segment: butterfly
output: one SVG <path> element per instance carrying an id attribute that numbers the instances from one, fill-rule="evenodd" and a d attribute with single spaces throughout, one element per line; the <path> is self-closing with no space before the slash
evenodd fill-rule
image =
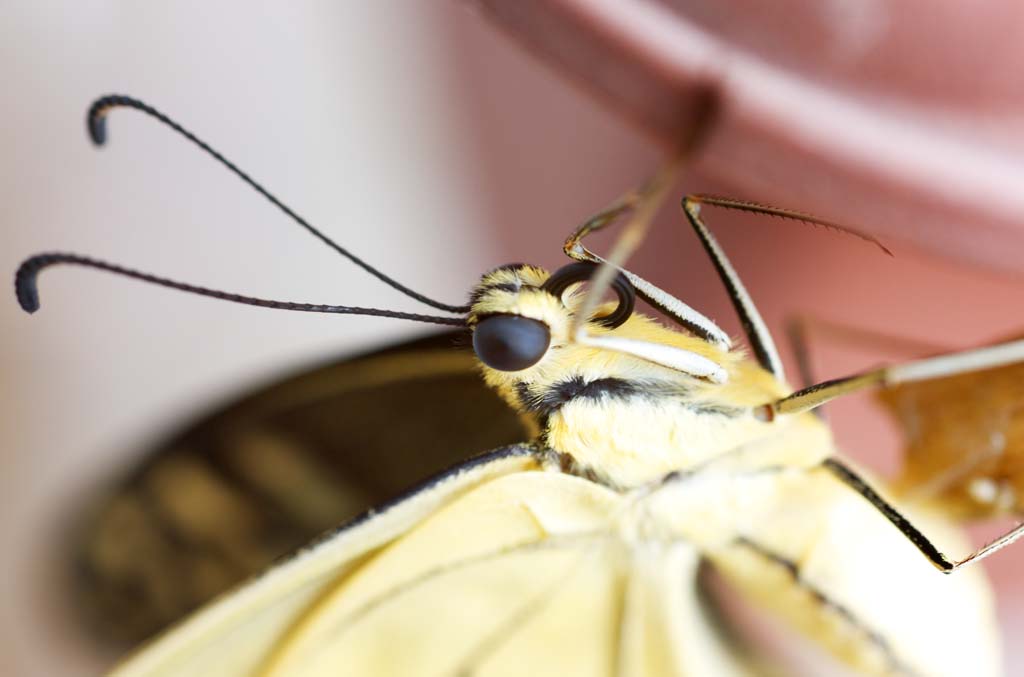
<path id="1" fill-rule="evenodd" d="M 273 301 L 199 287 L 76 254 L 50 253 L 27 258 L 16 274 L 17 299 L 29 313 L 39 309 L 37 275 L 47 267 L 70 264 L 99 269 L 171 288 L 240 303 L 295 311 L 378 315 L 456 327 L 469 333 L 476 369 L 532 436 L 460 462 L 336 528 L 148 642 L 114 671 L 122 675 L 179 674 L 429 674 L 756 675 L 766 667 L 734 645 L 703 597 L 699 574 L 703 566 L 862 674 L 998 675 L 1000 661 L 991 594 L 979 568 L 961 569 L 1024 536 L 1022 526 L 962 558 L 948 551 L 969 548 L 947 516 L 926 507 L 899 507 L 837 452 L 827 426 L 812 411 L 833 398 L 866 389 L 904 386 L 1017 363 L 1024 359 L 1024 342 L 1018 341 L 874 370 L 796 390 L 789 387 L 773 340 L 743 284 L 702 218 L 701 207 L 712 206 L 782 216 L 852 232 L 806 214 L 728 198 L 692 194 L 683 199 L 683 213 L 721 277 L 750 344 L 749 356 L 711 319 L 621 265 L 667 191 L 680 158 L 571 233 L 564 250 L 575 261 L 553 272 L 519 263 L 483 274 L 464 305 L 441 303 L 415 292 L 371 267 L 312 227 L 213 149 L 161 112 L 133 98 L 103 97 L 89 111 L 92 140 L 103 142 L 108 111 L 127 106 L 152 116 L 198 144 L 318 238 L 383 281 L 447 315 L 427 315 L 358 307 Z M 628 216 L 624 233 L 606 259 L 587 249 L 584 239 Z M 635 311 L 638 297 L 662 313 L 676 328 Z M 414 458 L 422 440 L 412 439 L 399 454 Z M 316 475 L 308 475 L 299 491 L 317 492 Z M 268 459 L 288 448 L 272 441 Z"/>

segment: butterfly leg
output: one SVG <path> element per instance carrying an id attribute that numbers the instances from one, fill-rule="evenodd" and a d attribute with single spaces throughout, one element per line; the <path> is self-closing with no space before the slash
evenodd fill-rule
<path id="1" fill-rule="evenodd" d="M 683 209 L 700 242 L 719 275 L 732 303 L 756 358 L 761 365 L 781 380 L 785 379 L 782 363 L 773 339 L 756 306 L 722 248 L 703 222 L 700 215 L 701 204 L 707 199 L 697 195 L 687 195 L 682 202 Z"/>
<path id="2" fill-rule="evenodd" d="M 606 209 L 583 224 L 566 242 L 565 251 L 572 258 L 599 264 L 589 280 L 589 287 L 581 305 L 574 313 L 569 333 L 572 341 L 578 344 L 634 355 L 697 377 L 720 383 L 727 379 L 727 372 L 718 362 L 693 352 L 682 350 L 664 351 L 654 344 L 617 337 L 590 334 L 587 329 L 588 320 L 592 318 L 603 296 L 619 272 L 624 274 L 642 298 L 649 298 L 645 290 L 671 298 L 642 279 L 622 269 L 621 265 L 643 240 L 650 223 L 661 204 L 686 156 L 683 150 L 669 158 L 654 176 L 639 188 L 626 194 Z M 626 214 L 631 215 L 606 260 L 583 248 L 581 241 L 585 235 L 608 226 Z M 685 317 L 698 334 L 711 339 L 726 351 L 729 347 L 728 336 L 710 320 L 673 298 L 678 315 Z"/>
<path id="3" fill-rule="evenodd" d="M 786 325 L 786 333 L 788 341 L 796 359 L 797 369 L 802 384 L 806 386 L 817 382 L 811 360 L 808 332 L 810 322 L 806 316 L 797 316 L 789 320 Z M 823 421 L 828 421 L 828 415 L 822 407 L 813 411 Z"/>
<path id="4" fill-rule="evenodd" d="M 911 338 L 810 315 L 797 315 L 789 319 L 786 324 L 787 339 L 796 359 L 802 384 L 808 386 L 818 382 L 811 363 L 810 350 L 810 337 L 812 333 L 835 342 L 858 348 L 884 351 L 888 354 L 938 354 L 951 352 L 949 346 L 943 346 L 923 340 Z"/>
<path id="5" fill-rule="evenodd" d="M 1020 524 L 1010 531 L 960 560 L 952 559 L 942 552 L 894 506 L 880 495 L 854 470 L 836 458 L 829 458 L 822 463 L 822 467 L 863 497 L 890 522 L 938 569 L 944 573 L 949 573 L 971 562 L 981 560 L 1024 536 L 1024 524 Z"/>
<path id="6" fill-rule="evenodd" d="M 810 321 L 806 316 L 796 316 L 787 321 L 785 330 L 790 347 L 794 354 L 801 383 L 806 386 L 817 382 L 811 360 L 809 335 Z"/>
<path id="7" fill-rule="evenodd" d="M 777 415 L 796 414 L 814 409 L 835 398 L 870 388 L 895 386 L 899 384 L 945 377 L 993 368 L 1024 361 L 1024 339 L 1009 342 L 880 368 L 847 377 L 822 382 L 808 387 L 758 408 L 767 419 Z"/>
<path id="8" fill-rule="evenodd" d="M 611 225 L 624 215 L 632 211 L 643 198 L 645 191 L 641 188 L 628 193 L 585 222 L 567 238 L 563 248 L 566 255 L 575 260 L 610 265 L 622 272 L 634 287 L 638 295 L 648 303 L 657 308 L 692 333 L 727 350 L 732 346 L 728 334 L 709 318 L 662 289 L 630 271 L 620 267 L 620 262 L 613 253 L 607 260 L 587 248 L 582 242 L 587 236 Z"/>
<path id="9" fill-rule="evenodd" d="M 941 347 L 927 342 L 877 331 L 808 315 L 796 315 L 787 321 L 785 329 L 789 345 L 794 354 L 801 383 L 805 387 L 819 382 L 814 373 L 810 350 L 810 334 L 813 333 L 831 338 L 838 342 L 860 347 L 868 347 L 880 349 L 889 352 L 900 352 L 910 354 L 936 354 L 948 351 L 948 347 Z M 813 410 L 822 418 L 827 420 L 822 407 Z"/>
<path id="10" fill-rule="evenodd" d="M 701 218 L 701 206 L 706 205 L 799 221 L 820 226 L 855 236 L 875 244 L 888 253 L 887 249 L 870 236 L 832 222 L 827 221 L 806 213 L 743 200 L 691 193 L 682 200 L 683 209 L 700 242 L 719 275 L 737 314 L 754 354 L 760 365 L 781 380 L 785 378 L 781 360 L 771 335 L 756 306 L 724 252 Z"/>
<path id="11" fill-rule="evenodd" d="M 683 208 L 689 222 L 720 276 L 738 315 L 748 340 L 760 364 L 779 378 L 784 379 L 783 367 L 774 341 L 753 301 L 726 255 L 701 218 L 700 209 L 703 204 L 802 221 L 847 233 L 878 244 L 872 237 L 804 213 L 741 200 L 704 195 L 690 194 L 683 199 Z M 637 295 L 671 317 L 691 332 L 727 350 L 730 346 L 729 337 L 713 321 L 673 296 L 629 271 L 621 270 L 636 288 Z M 623 199 L 589 220 L 568 238 L 564 247 L 566 254 L 575 260 L 605 263 L 604 259 L 587 249 L 581 242 L 588 235 L 609 225 L 632 206 L 630 199 Z"/>

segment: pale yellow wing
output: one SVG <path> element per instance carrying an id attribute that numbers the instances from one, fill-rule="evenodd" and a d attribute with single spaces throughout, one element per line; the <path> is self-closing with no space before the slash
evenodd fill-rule
<path id="1" fill-rule="evenodd" d="M 595 675 L 747 675 L 704 617 L 696 595 L 697 551 L 683 544 L 627 544 L 618 533 L 617 522 L 630 498 L 591 482 L 559 473 L 517 473 L 487 483 L 433 516 L 321 598 L 280 643 L 265 674 L 294 676 L 337 675 Z"/>
<path id="2" fill-rule="evenodd" d="M 825 471 L 786 471 L 759 478 L 723 478 L 724 491 L 746 495 L 742 520 L 735 525 L 734 538 L 709 552 L 711 561 L 734 585 L 802 631 L 836 656 L 867 675 L 992 676 L 1001 674 L 1001 661 L 993 598 L 981 568 L 970 568 L 947 575 L 940 573 L 869 503 Z M 961 532 L 935 514 L 909 510 L 904 514 L 948 552 L 966 552 L 970 550 Z"/>
<path id="3" fill-rule="evenodd" d="M 471 489 L 496 477 L 537 467 L 532 450 L 526 447 L 510 447 L 478 458 L 426 484 L 408 496 L 375 513 L 367 515 L 240 588 L 225 595 L 148 643 L 114 671 L 115 675 L 243 675 L 256 673 L 280 637 L 312 603 L 337 581 L 356 570 L 365 559 L 402 536 L 429 515 Z"/>
<path id="4" fill-rule="evenodd" d="M 617 494 L 586 481 L 556 473 L 516 473 L 487 483 L 430 517 L 409 534 L 328 591 L 281 642 L 266 674 L 281 675 L 408 675 L 490 674 L 496 665 L 511 665 L 520 675 L 548 671 L 605 674 L 614 657 L 617 605 L 621 597 L 623 552 L 612 536 L 612 519 L 622 499 Z M 565 650 L 577 641 L 587 645 L 587 651 Z"/>
<path id="5" fill-rule="evenodd" d="M 504 456 L 488 460 L 416 493 L 399 504 L 339 534 L 204 611 L 135 656 L 119 670 L 118 675 L 440 675 L 723 676 L 752 674 L 706 616 L 697 588 L 698 552 L 686 543 L 630 538 L 621 526 L 634 498 L 578 477 L 538 469 L 531 456 Z"/>
<path id="6" fill-rule="evenodd" d="M 670 545 L 650 543 L 638 547 L 634 552 L 625 599 L 620 641 L 619 671 L 611 674 L 623 677 L 639 677 L 663 675 L 732 677 L 777 674 L 768 670 L 768 665 L 748 652 L 735 637 L 723 636 L 722 619 L 707 606 L 708 600 L 698 589 L 697 568 L 701 561 L 698 552 L 690 545 L 680 541 Z"/>

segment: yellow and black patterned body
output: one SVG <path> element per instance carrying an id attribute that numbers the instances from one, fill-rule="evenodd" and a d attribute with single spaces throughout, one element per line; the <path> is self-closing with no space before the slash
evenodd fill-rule
<path id="1" fill-rule="evenodd" d="M 822 466 L 835 452 L 827 427 L 809 413 L 764 420 L 752 413 L 759 402 L 787 394 L 787 386 L 737 351 L 724 351 L 635 313 L 614 329 L 589 320 L 589 332 L 701 351 L 727 368 L 727 382 L 715 384 L 621 352 L 579 347 L 568 338 L 578 293 L 552 294 L 543 288 L 548 273 L 531 267 L 508 267 L 485 276 L 474 293 L 469 325 L 476 331 L 487 318 L 514 315 L 550 326 L 550 341 L 535 365 L 507 372 L 480 364 L 485 378 L 514 408 L 538 417 L 542 432 L 535 445 L 508 447 L 463 464 L 349 524 L 168 632 L 120 667 L 120 675 L 407 675 L 761 675 L 771 668 L 743 653 L 709 616 L 697 577 L 700 563 L 710 564 L 724 580 L 863 675 L 999 675 L 1000 659 L 992 596 L 979 569 L 944 576 L 872 505 Z M 958 532 L 936 515 L 912 515 L 945 545 L 964 546 Z"/>

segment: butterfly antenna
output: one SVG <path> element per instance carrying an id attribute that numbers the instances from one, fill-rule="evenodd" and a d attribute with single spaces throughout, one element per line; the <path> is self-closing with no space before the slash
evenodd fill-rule
<path id="1" fill-rule="evenodd" d="M 68 264 L 102 270 L 153 284 L 199 295 L 246 305 L 285 310 L 319 313 L 361 315 L 395 318 L 442 325 L 466 326 L 465 319 L 443 316 L 434 316 L 372 308 L 291 302 L 257 298 L 180 282 L 138 271 L 93 258 L 64 253 L 44 253 L 29 258 L 20 265 L 15 276 L 15 288 L 17 299 L 22 309 L 33 314 L 40 306 L 37 278 L 40 271 L 53 265 Z"/>
<path id="2" fill-rule="evenodd" d="M 241 169 L 201 139 L 162 112 L 137 99 L 121 95 L 108 95 L 97 99 L 90 107 L 87 114 L 87 127 L 90 138 L 98 146 L 103 146 L 107 139 L 107 116 L 114 108 L 131 108 L 146 114 L 169 127 L 203 150 L 315 237 L 341 255 L 394 289 L 426 305 L 452 313 L 467 313 L 469 305 L 455 305 L 439 302 L 413 290 L 375 268 L 337 243 L 292 210 Z"/>

